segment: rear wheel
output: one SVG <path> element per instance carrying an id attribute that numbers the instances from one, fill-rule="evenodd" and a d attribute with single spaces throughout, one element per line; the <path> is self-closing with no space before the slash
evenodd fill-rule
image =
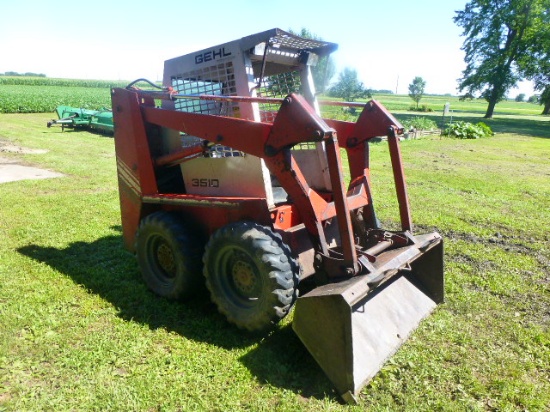
<path id="1" fill-rule="evenodd" d="M 228 320 L 239 328 L 251 331 L 261 331 L 269 329 L 286 315 L 297 297 L 298 267 L 291 255 L 290 250 L 283 242 L 280 236 L 267 227 L 248 222 L 238 222 L 223 227 L 216 232 L 207 244 L 203 260 L 206 285 L 211 294 L 212 301 L 217 305 L 218 309 Z"/>
<path id="2" fill-rule="evenodd" d="M 136 254 L 143 278 L 149 289 L 161 296 L 170 299 L 185 299 L 193 295 L 202 285 L 201 266 L 202 242 L 198 239 L 191 235 L 190 229 L 184 223 L 179 216 L 166 212 L 156 212 L 144 218 L 140 224 L 136 238 Z"/>

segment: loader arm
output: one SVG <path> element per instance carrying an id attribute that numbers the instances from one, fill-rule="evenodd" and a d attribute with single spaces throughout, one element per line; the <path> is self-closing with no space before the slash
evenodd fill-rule
<path id="1" fill-rule="evenodd" d="M 375 137 L 387 135 L 396 191 L 400 213 L 402 231 L 412 231 L 412 225 L 404 172 L 398 137 L 403 131 L 403 127 L 397 119 L 376 101 L 372 100 L 365 105 L 356 123 L 328 119 L 327 123 L 337 131 L 340 144 L 347 151 L 351 177 L 350 190 L 355 184 L 359 184 L 364 177 L 368 180 L 367 189 L 370 188 L 369 150 L 368 141 Z M 368 189 L 369 196 L 370 215 L 374 215 L 372 198 Z"/>
<path id="2" fill-rule="evenodd" d="M 150 107 L 143 107 L 144 120 L 153 124 L 178 130 L 207 140 L 213 143 L 223 144 L 252 155 L 263 158 L 270 172 L 275 175 L 292 199 L 302 219 L 317 253 L 317 259 L 322 261 L 323 275 L 329 278 L 344 278 L 372 271 L 371 266 L 364 260 L 360 263 L 357 255 L 350 211 L 367 206 L 371 203 L 367 159 L 357 155 L 369 138 L 379 135 L 385 129 L 390 130 L 400 124 L 383 107 L 374 102 L 366 105 L 359 123 L 355 124 L 354 135 L 344 137 L 346 144 L 355 156 L 349 162 L 357 173 L 349 190 L 345 189 L 339 141 L 344 139 L 339 138 L 335 130 L 316 114 L 315 110 L 300 95 L 292 94 L 284 99 L 275 119 L 272 124 L 225 117 L 183 112 L 176 112 Z M 330 200 L 325 200 L 322 195 L 309 186 L 290 150 L 295 144 L 319 141 L 325 142 L 328 170 L 333 190 Z M 329 248 L 322 224 L 336 216 L 341 246 L 337 254 Z"/>

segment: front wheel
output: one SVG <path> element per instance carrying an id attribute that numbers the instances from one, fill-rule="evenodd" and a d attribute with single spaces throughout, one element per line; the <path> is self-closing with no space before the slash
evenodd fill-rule
<path id="1" fill-rule="evenodd" d="M 238 222 L 224 226 L 215 233 L 207 244 L 203 260 L 206 285 L 211 294 L 211 299 L 228 321 L 240 328 L 255 332 L 269 329 L 287 314 L 297 297 L 298 265 L 292 257 L 289 248 L 284 243 L 279 235 L 274 233 L 270 228 L 249 222 Z"/>

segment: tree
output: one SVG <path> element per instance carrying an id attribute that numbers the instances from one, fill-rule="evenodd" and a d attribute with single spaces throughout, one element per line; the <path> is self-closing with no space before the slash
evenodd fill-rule
<path id="1" fill-rule="evenodd" d="M 333 78 L 336 72 L 336 67 L 334 60 L 331 56 L 320 57 L 316 65 L 311 67 L 312 75 L 315 87 L 317 92 L 324 93 L 327 89 L 331 79 Z M 289 29 L 289 33 L 299 36 L 314 40 L 323 41 L 323 39 L 312 33 L 307 28 L 302 28 L 300 32 L 295 32 Z"/>
<path id="2" fill-rule="evenodd" d="M 544 106 L 542 114 L 546 115 L 550 114 L 550 85 L 549 85 L 544 88 L 544 89 L 540 96 L 539 100 L 540 104 Z"/>
<path id="3" fill-rule="evenodd" d="M 299 93 L 301 89 L 301 77 L 299 71 L 291 71 L 277 74 L 265 77 L 263 86 L 266 87 L 258 92 L 261 94 L 266 93 L 272 97 L 283 97 L 291 93 Z M 316 92 L 324 92 L 335 73 L 335 64 L 331 56 L 329 55 L 319 57 L 316 65 L 310 66 Z M 299 33 L 290 29 L 287 31 L 292 35 L 314 40 L 324 42 L 321 38 L 303 27 Z"/>
<path id="4" fill-rule="evenodd" d="M 521 93 L 517 95 L 515 99 L 516 102 L 524 102 L 525 100 L 526 95 L 523 93 Z"/>
<path id="5" fill-rule="evenodd" d="M 539 96 L 537 95 L 533 95 L 529 97 L 528 102 L 531 103 L 538 104 L 539 102 Z"/>
<path id="6" fill-rule="evenodd" d="M 542 114 L 550 114 L 550 0 L 539 0 L 535 5 L 534 12 L 536 19 L 530 31 L 526 41 L 527 45 L 526 52 L 518 61 L 518 65 L 523 75 L 528 79 L 533 81 L 535 90 L 541 92 L 537 101 L 544 106 Z"/>
<path id="7" fill-rule="evenodd" d="M 479 92 L 489 102 L 485 118 L 492 118 L 496 104 L 504 98 L 508 90 L 516 85 L 521 76 L 517 68 L 517 62 L 525 56 L 527 45 L 526 40 L 530 37 L 537 18 L 536 6 L 545 0 L 470 0 L 463 11 L 458 11 L 453 19 L 456 24 L 464 29 L 462 35 L 466 37 L 462 48 L 465 52 L 465 61 L 467 65 L 459 82 L 459 90 L 471 93 Z"/>
<path id="8" fill-rule="evenodd" d="M 416 108 L 418 109 L 419 102 L 422 98 L 424 93 L 424 90 L 426 85 L 426 81 L 421 78 L 423 77 L 418 77 L 418 76 L 413 79 L 412 83 L 408 86 L 409 92 L 409 96 L 412 100 L 416 102 Z"/>
<path id="9" fill-rule="evenodd" d="M 328 91 L 329 96 L 340 98 L 342 98 L 346 101 L 351 102 L 359 98 L 371 98 L 371 92 L 363 86 L 363 83 L 358 80 L 357 72 L 355 69 L 345 68 L 339 75 L 337 83 L 332 87 Z"/>

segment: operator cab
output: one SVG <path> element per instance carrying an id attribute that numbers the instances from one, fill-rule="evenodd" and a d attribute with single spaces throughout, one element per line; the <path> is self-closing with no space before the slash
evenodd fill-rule
<path id="1" fill-rule="evenodd" d="M 304 96 L 310 105 L 319 113 L 311 70 L 320 58 L 327 56 L 337 48 L 337 44 L 300 37 L 278 29 L 273 29 L 165 61 L 163 83 L 165 87 L 171 87 L 179 95 L 195 96 L 201 95 L 260 97 L 272 97 L 283 98 L 296 91 Z M 186 193 L 200 195 L 266 198 L 269 208 L 286 200 L 286 193 L 271 176 L 263 160 L 220 144 L 208 146 L 203 155 L 184 162 L 180 165 Z M 260 122 L 273 122 L 280 105 L 276 104 L 228 101 L 218 101 L 200 100 L 195 98 L 172 101 L 163 101 L 163 108 L 197 113 L 235 117 Z M 318 190 L 330 190 L 330 178 L 326 172 L 328 168 L 323 143 L 307 143 L 293 148 L 293 155 L 311 186 Z M 202 143 L 202 139 L 170 130 L 165 130 L 166 153 Z"/>

